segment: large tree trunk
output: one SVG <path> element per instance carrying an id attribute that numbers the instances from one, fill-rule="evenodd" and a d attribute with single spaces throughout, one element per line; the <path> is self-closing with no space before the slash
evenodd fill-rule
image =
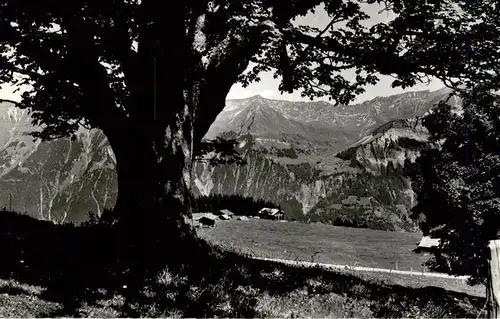
<path id="1" fill-rule="evenodd" d="M 153 274 L 169 260 L 179 262 L 186 245 L 193 243 L 194 237 L 193 229 L 184 222 L 184 216 L 191 213 L 189 186 L 191 174 L 192 148 L 192 125 L 187 107 L 170 124 L 163 121 L 152 121 L 147 125 L 128 125 L 107 134 L 116 159 L 116 167 L 118 178 L 118 196 L 114 211 L 118 221 L 116 225 L 116 234 L 118 258 L 125 267 L 132 269 L 135 277 L 142 279 L 149 273 Z"/>

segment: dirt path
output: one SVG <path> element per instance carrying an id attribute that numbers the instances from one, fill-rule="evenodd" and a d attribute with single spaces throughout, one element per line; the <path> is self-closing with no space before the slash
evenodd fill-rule
<path id="1" fill-rule="evenodd" d="M 259 260 L 273 261 L 291 265 L 298 265 L 308 267 L 321 267 L 327 269 L 337 269 L 358 271 L 371 272 L 381 272 L 399 274 L 409 275 L 416 276 L 422 276 L 444 278 L 450 279 L 465 280 L 469 278 L 468 276 L 454 276 L 442 273 L 425 272 L 409 271 L 390 269 L 379 268 L 365 267 L 344 265 L 328 264 L 311 262 L 303 261 L 297 261 L 281 259 L 266 258 L 260 257 L 251 257 Z"/>

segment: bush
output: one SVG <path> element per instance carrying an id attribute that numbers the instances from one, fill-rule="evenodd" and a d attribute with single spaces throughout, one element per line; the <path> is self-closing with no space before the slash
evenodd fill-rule
<path id="1" fill-rule="evenodd" d="M 95 213 L 94 212 L 90 212 L 88 213 L 89 219 L 81 224 L 80 226 L 86 228 L 99 226 L 104 227 L 108 227 L 112 225 L 118 220 L 115 213 L 113 209 L 104 209 L 104 210 L 100 217 Z"/>

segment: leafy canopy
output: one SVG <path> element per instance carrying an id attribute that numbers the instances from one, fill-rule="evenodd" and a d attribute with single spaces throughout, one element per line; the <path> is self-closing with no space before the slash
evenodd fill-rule
<path id="1" fill-rule="evenodd" d="M 484 1 L 441 1 L 437 3 L 427 1 L 319 0 L 169 1 L 167 9 L 154 0 L 37 0 L 1 0 L 0 5 L 0 81 L 18 86 L 29 85 L 30 89 L 24 94 L 20 106 L 31 110 L 35 124 L 44 126 L 45 130 L 34 135 L 47 139 L 74 134 L 80 125 L 103 128 L 110 120 L 119 123 L 129 121 L 145 126 L 153 118 L 151 105 L 154 91 L 152 78 L 154 60 L 160 64 L 158 77 L 169 79 L 187 93 L 204 78 L 214 84 L 205 86 L 212 94 L 223 96 L 217 103 L 199 106 L 194 112 L 199 125 L 195 129 L 200 140 L 214 117 L 223 107 L 225 94 L 237 80 L 246 85 L 259 79 L 259 72 L 273 70 L 281 80 L 279 90 L 289 92 L 302 89 L 302 95 L 313 98 L 327 96 L 339 103 L 348 103 L 368 85 L 378 83 L 378 73 L 395 76 L 394 86 L 408 87 L 432 75 L 443 79 L 450 85 L 456 86 L 472 76 L 488 81 L 490 74 L 484 69 L 493 69 L 489 62 L 476 57 L 490 56 L 492 61 L 498 58 L 498 52 L 483 43 L 496 40 L 495 16 Z M 331 20 L 323 29 L 296 24 L 294 19 L 322 8 L 326 11 Z M 389 22 L 367 26 L 368 16 L 363 9 L 370 5 L 380 5 L 395 13 L 396 18 Z M 167 100 L 159 100 L 160 116 L 169 116 Z M 348 80 L 344 75 L 347 70 L 355 71 L 355 80 Z M 247 72 L 243 72 L 250 61 L 255 65 Z M 170 73 L 162 60 L 169 58 Z M 473 17 L 483 17 L 480 23 Z"/>

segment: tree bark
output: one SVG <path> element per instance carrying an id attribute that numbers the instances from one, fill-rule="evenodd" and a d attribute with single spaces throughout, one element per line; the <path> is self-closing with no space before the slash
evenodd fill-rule
<path id="1" fill-rule="evenodd" d="M 118 220 L 115 226 L 117 245 L 117 251 L 119 263 L 132 271 L 132 276 L 141 281 L 157 271 L 170 261 L 180 262 L 181 253 L 194 239 L 193 229 L 184 222 L 184 216 L 190 213 L 190 199 L 189 186 L 191 174 L 192 149 L 191 144 L 192 137 L 191 120 L 186 105 L 183 111 L 170 123 L 152 120 L 147 126 L 131 122 L 111 130 L 106 134 L 115 155 L 118 180 L 118 196 L 114 211 Z"/>
<path id="2" fill-rule="evenodd" d="M 500 318 L 500 240 L 491 240 L 488 246 L 490 250 L 490 256 L 488 273 L 487 292 L 487 306 L 488 318 Z"/>

